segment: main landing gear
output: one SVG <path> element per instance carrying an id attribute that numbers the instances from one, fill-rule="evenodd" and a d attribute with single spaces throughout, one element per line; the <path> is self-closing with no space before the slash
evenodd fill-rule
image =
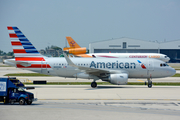
<path id="1" fill-rule="evenodd" d="M 151 88 L 152 86 L 152 82 L 150 78 L 146 79 L 148 80 L 148 88 Z M 146 81 L 145 84 L 146 86 Z"/>
<path id="2" fill-rule="evenodd" d="M 91 84 L 92 89 L 93 88 L 96 88 L 97 86 L 97 84 L 94 80 Z"/>
<path id="3" fill-rule="evenodd" d="M 98 87 L 97 86 L 96 80 L 99 80 L 98 76 L 97 78 L 96 76 L 91 84 L 91 87 L 94 88 Z"/>

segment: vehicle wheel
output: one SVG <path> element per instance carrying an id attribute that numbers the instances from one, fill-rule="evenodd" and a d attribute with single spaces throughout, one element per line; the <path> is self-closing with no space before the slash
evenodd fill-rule
<path id="1" fill-rule="evenodd" d="M 27 101 L 27 104 L 30 105 L 32 104 L 32 101 Z"/>
<path id="2" fill-rule="evenodd" d="M 91 85 L 92 89 L 93 88 L 97 87 L 97 83 L 96 82 L 92 82 Z"/>
<path id="3" fill-rule="evenodd" d="M 25 99 L 24 98 L 20 98 L 19 103 L 20 105 L 24 105 L 25 103 Z"/>

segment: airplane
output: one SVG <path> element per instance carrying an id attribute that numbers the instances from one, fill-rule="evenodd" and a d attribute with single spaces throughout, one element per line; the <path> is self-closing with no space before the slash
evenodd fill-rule
<path id="1" fill-rule="evenodd" d="M 158 53 L 93 53 L 85 54 L 86 52 L 86 48 L 82 48 L 81 50 L 81 47 L 72 39 L 73 38 L 69 36 L 67 37 L 66 38 L 68 42 L 70 47 L 67 47 L 62 50 L 65 51 L 69 52 L 69 53 L 74 55 L 78 57 L 94 57 L 99 58 L 97 57 L 110 58 L 152 58 L 161 60 L 165 62 L 167 62 L 171 59 L 166 55 Z"/>
<path id="2" fill-rule="evenodd" d="M 96 81 L 100 79 L 107 82 L 118 85 L 122 85 L 127 84 L 129 78 L 144 78 L 148 80 L 148 87 L 151 88 L 152 86 L 152 78 L 159 78 L 173 76 L 176 72 L 174 68 L 172 68 L 162 61 L 157 59 L 137 58 L 105 58 L 107 59 L 101 58 L 68 58 L 65 52 L 63 58 L 56 57 L 58 58 L 52 57 L 46 57 L 40 54 L 37 50 L 21 31 L 16 27 L 8 26 L 7 29 L 8 29 L 14 54 L 16 59 L 8 59 L 3 62 L 8 63 L 14 63 L 18 69 L 19 68 L 29 70 L 40 73 L 50 75 L 71 78 L 76 78 L 93 79 L 91 85 L 92 89 L 97 87 Z"/>
<path id="3" fill-rule="evenodd" d="M 79 56 L 77 55 L 82 54 L 86 57 L 91 57 L 91 56 L 84 54 L 86 53 L 86 49 L 84 46 L 83 48 L 78 45 L 72 38 L 67 36 L 66 38 L 70 46 L 71 47 L 67 47 L 63 48 L 63 51 L 67 51 L 71 54 Z"/>

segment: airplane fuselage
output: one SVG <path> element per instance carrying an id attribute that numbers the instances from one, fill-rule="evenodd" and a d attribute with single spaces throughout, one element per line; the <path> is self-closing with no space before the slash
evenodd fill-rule
<path id="1" fill-rule="evenodd" d="M 154 59 L 142 59 L 144 58 L 138 59 L 134 58 L 130 59 L 122 58 L 77 58 L 71 58 L 72 61 L 78 66 L 86 67 L 91 68 L 116 71 L 115 73 L 126 73 L 128 74 L 128 78 L 158 78 L 171 76 L 175 70 L 162 61 Z M 75 77 L 76 75 L 77 74 L 82 72 L 82 70 L 78 70 L 77 68 L 69 66 L 65 59 L 66 58 L 46 58 L 45 61 L 37 62 L 38 61 L 35 62 L 31 61 L 31 66 L 27 66 L 27 67 L 21 65 L 17 65 L 18 68 L 21 68 L 26 69 L 45 74 L 58 76 L 65 77 Z M 80 78 L 92 78 L 92 76 L 77 76 Z M 162 67 L 161 64 L 165 64 Z"/>
<path id="2" fill-rule="evenodd" d="M 150 58 L 154 59 L 158 59 L 164 61 L 164 62 L 168 62 L 170 59 L 171 58 L 167 57 L 167 55 L 156 53 L 91 53 L 86 55 L 97 57 L 96 58 L 102 57 L 107 58 L 148 58 L 152 59 Z"/>

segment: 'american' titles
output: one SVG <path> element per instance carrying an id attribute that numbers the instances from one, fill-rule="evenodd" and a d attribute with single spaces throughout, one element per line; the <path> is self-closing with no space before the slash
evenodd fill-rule
<path id="1" fill-rule="evenodd" d="M 106 62 L 108 63 L 102 62 L 96 62 L 96 64 L 93 60 L 90 65 L 90 68 L 94 67 L 92 68 L 106 68 L 111 69 L 109 68 L 114 68 L 119 69 L 117 68 L 124 69 L 122 68 L 129 69 L 135 69 L 136 68 L 136 64 L 135 63 L 131 63 L 125 62 L 126 63 L 121 62 L 119 63 L 118 61 L 114 62 Z"/>

